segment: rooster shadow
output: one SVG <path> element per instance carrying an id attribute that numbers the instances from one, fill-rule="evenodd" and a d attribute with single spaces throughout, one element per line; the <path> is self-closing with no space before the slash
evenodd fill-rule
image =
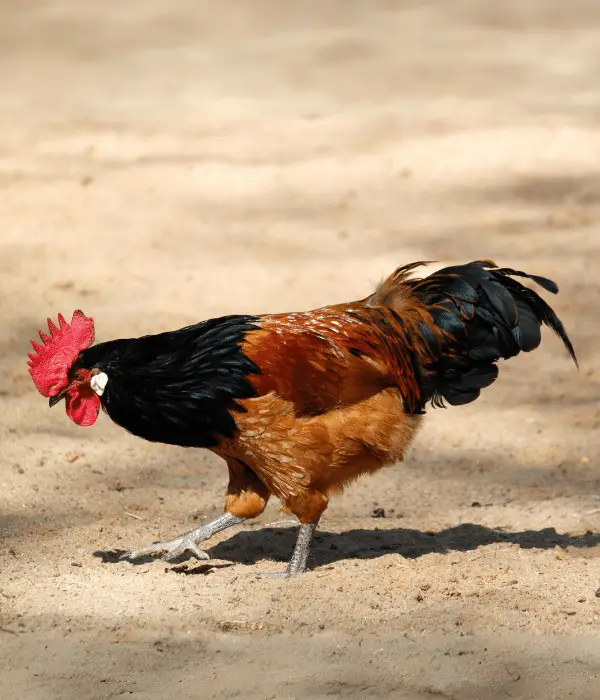
<path id="1" fill-rule="evenodd" d="M 471 523 L 467 523 L 436 532 L 427 532 L 404 528 L 382 529 L 354 529 L 340 533 L 316 531 L 309 561 L 311 567 L 321 567 L 346 559 L 374 559 L 394 552 L 408 559 L 415 559 L 432 553 L 445 554 L 472 551 L 480 547 L 497 543 L 515 544 L 523 549 L 592 548 L 600 544 L 600 533 L 587 532 L 581 535 L 560 534 L 552 527 L 536 530 L 509 532 Z M 177 571 L 188 574 L 205 574 L 215 568 L 222 568 L 222 563 L 251 565 L 266 559 L 283 562 L 288 561 L 296 541 L 297 529 L 293 527 L 265 529 L 239 532 L 228 539 L 206 549 L 212 560 L 220 561 L 221 565 L 205 562 L 191 568 L 192 561 Z M 125 552 L 120 550 L 94 552 L 95 556 L 107 563 L 117 563 Z M 147 557 L 131 562 L 136 565 L 148 563 L 153 558 Z M 177 561 L 185 561 L 186 555 Z"/>

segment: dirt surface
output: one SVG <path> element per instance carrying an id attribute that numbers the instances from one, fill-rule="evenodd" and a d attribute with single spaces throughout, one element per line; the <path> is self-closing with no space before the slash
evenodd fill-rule
<path id="1" fill-rule="evenodd" d="M 597 0 L 423 3 L 415 1 L 215 2 L 148 0 L 109 4 L 63 0 L 18 3 L 0 2 L 0 529 L 0 695 L 3 700 L 88 700 L 120 698 L 374 698 L 488 700 L 510 698 L 594 700 L 600 696 L 600 452 L 599 246 L 600 194 L 600 5 Z M 165 330 L 223 313 L 300 310 L 359 297 L 398 264 L 422 258 L 454 263 L 483 257 L 555 278 L 562 291 L 552 302 L 570 331 L 582 363 L 579 374 L 550 333 L 539 351 L 502 366 L 500 380 L 470 407 L 432 412 L 407 461 L 356 484 L 330 505 L 315 541 L 311 572 L 293 581 L 264 578 L 260 572 L 281 570 L 293 547 L 295 527 L 272 503 L 262 519 L 214 538 L 211 561 L 180 565 L 119 562 L 117 553 L 190 528 L 221 511 L 225 466 L 208 453 L 146 444 L 101 418 L 93 429 L 78 428 L 38 395 L 26 371 L 27 342 L 50 316 L 80 308 L 95 318 L 98 340 Z"/>

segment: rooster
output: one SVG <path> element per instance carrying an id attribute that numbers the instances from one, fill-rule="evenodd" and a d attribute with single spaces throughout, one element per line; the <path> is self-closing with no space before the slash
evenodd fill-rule
<path id="1" fill-rule="evenodd" d="M 514 278 L 528 278 L 552 294 L 559 291 L 554 282 L 484 260 L 442 269 L 421 279 L 410 276 L 423 262 L 398 267 L 368 298 L 311 311 L 258 316 L 231 315 L 204 321 L 175 331 L 94 344 L 94 321 L 77 310 L 68 324 L 60 314 L 58 327 L 48 318 L 50 336 L 40 332 L 41 344 L 31 340 L 35 352 L 29 355 L 29 371 L 38 390 L 53 406 L 64 399 L 68 416 L 79 426 L 92 426 L 102 408 L 114 422 L 136 436 L 155 442 L 208 449 L 224 459 L 230 472 L 223 515 L 176 538 L 131 551 L 124 556 L 132 560 L 161 554 L 169 561 L 188 553 L 204 560 L 210 556 L 198 545 L 218 532 L 261 514 L 272 494 L 300 521 L 297 542 L 283 577 L 305 572 L 312 536 L 330 496 L 358 477 L 403 459 L 420 426 L 426 406 L 467 405 L 498 377 L 498 361 L 535 349 L 541 342 L 541 325 L 548 325 L 562 340 L 576 365 L 576 353 L 559 318 L 538 294 Z"/>

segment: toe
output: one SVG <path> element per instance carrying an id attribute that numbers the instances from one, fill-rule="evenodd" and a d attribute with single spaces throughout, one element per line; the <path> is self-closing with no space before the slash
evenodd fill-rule
<path id="1" fill-rule="evenodd" d="M 178 546 L 168 551 L 163 555 L 162 559 L 166 561 L 172 561 L 178 559 L 188 552 L 195 556 L 202 561 L 210 558 L 207 552 L 200 549 L 196 543 L 192 542 L 182 543 Z"/>
<path id="2" fill-rule="evenodd" d="M 125 554 L 120 557 L 121 560 L 126 559 L 131 561 L 142 557 L 147 555 L 146 549 L 137 549 L 139 550 L 134 550 Z"/>
<path id="3" fill-rule="evenodd" d="M 123 555 L 122 555 L 121 559 L 126 559 L 133 560 L 144 557 L 149 556 L 153 556 L 159 554 L 165 550 L 165 545 L 158 543 L 157 544 L 137 549 Z"/>
<path id="4" fill-rule="evenodd" d="M 198 559 L 202 560 L 206 560 L 210 559 L 210 555 L 205 551 L 201 549 L 196 545 L 193 545 L 195 546 L 189 548 L 195 555 Z"/>
<path id="5" fill-rule="evenodd" d="M 162 555 L 161 559 L 168 562 L 172 561 L 180 557 L 186 550 L 178 547 L 167 551 Z"/>

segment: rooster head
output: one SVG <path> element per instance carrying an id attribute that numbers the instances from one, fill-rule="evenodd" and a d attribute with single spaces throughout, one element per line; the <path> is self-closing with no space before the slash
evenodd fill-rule
<path id="1" fill-rule="evenodd" d="M 79 369 L 73 372 L 72 368 L 81 351 L 91 346 L 95 336 L 93 319 L 85 316 L 82 311 L 77 310 L 73 313 L 71 324 L 67 323 L 62 315 L 58 315 L 58 327 L 48 318 L 49 336 L 40 330 L 41 344 L 33 340 L 31 342 L 35 352 L 29 355 L 29 372 L 38 391 L 48 399 L 51 407 L 64 398 L 67 415 L 79 426 L 90 426 L 95 423 L 101 406 L 99 397 L 104 387 L 100 386 L 105 375 L 100 376 L 98 370 Z"/>

